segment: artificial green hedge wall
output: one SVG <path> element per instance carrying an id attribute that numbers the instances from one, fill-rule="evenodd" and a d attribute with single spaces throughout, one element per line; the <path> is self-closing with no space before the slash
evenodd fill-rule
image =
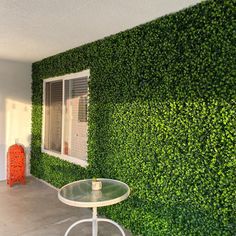
<path id="1" fill-rule="evenodd" d="M 101 209 L 103 213 L 124 225 L 136 235 L 152 236 L 159 235 L 236 235 L 236 158 L 235 138 L 236 134 L 236 98 L 234 22 L 233 13 L 235 9 L 233 0 L 221 0 L 203 2 L 193 7 L 92 43 L 85 45 L 40 61 L 33 64 L 33 97 L 31 173 L 59 187 L 69 182 L 94 175 L 109 178 L 114 178 L 128 183 L 132 190 L 130 198 L 121 204 Z M 88 145 L 89 167 L 85 169 L 42 153 L 40 152 L 42 117 L 42 83 L 45 78 L 81 71 L 90 68 L 89 140 Z"/>

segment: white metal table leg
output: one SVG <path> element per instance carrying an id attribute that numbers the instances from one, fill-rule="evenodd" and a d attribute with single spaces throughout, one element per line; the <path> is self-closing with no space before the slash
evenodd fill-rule
<path id="1" fill-rule="evenodd" d="M 72 228 L 81 223 L 88 222 L 92 222 L 92 221 L 91 217 L 90 219 L 86 219 L 77 221 L 70 226 L 67 230 L 64 236 L 68 236 L 68 234 Z"/>
<path id="2" fill-rule="evenodd" d="M 98 222 L 102 222 L 101 221 L 110 223 L 116 226 L 120 231 L 122 235 L 123 236 L 125 236 L 125 234 L 123 230 L 120 225 L 113 221 L 109 219 L 101 218 L 97 218 L 97 207 L 93 207 L 93 217 L 89 219 L 80 220 L 72 224 L 67 230 L 64 236 L 68 236 L 68 234 L 72 228 L 81 223 L 87 222 L 91 222 L 92 224 L 92 236 L 97 236 L 98 232 Z"/>
<path id="3" fill-rule="evenodd" d="M 92 236 L 97 236 L 98 230 L 98 224 L 97 221 L 98 223 L 97 218 L 98 220 L 97 215 L 97 207 L 93 207 L 93 211 L 92 226 Z"/>

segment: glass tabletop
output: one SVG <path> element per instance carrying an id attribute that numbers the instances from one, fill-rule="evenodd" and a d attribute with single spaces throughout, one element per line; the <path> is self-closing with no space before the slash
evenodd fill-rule
<path id="1" fill-rule="evenodd" d="M 124 183 L 117 180 L 109 179 L 96 179 L 102 182 L 102 190 L 92 190 L 92 179 L 88 179 L 86 180 L 82 180 L 71 183 L 61 188 L 58 193 L 58 196 L 61 201 L 69 205 L 81 207 L 98 207 L 110 205 L 115 204 L 125 199 L 129 196 L 130 192 L 128 185 Z"/>

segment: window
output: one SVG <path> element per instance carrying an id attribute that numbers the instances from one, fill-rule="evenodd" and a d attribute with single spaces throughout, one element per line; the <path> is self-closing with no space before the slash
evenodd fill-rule
<path id="1" fill-rule="evenodd" d="M 88 88 L 89 70 L 81 72 L 44 80 L 44 104 L 43 127 L 42 151 L 83 166 L 87 166 L 87 131 L 88 125 L 87 118 L 88 96 Z"/>

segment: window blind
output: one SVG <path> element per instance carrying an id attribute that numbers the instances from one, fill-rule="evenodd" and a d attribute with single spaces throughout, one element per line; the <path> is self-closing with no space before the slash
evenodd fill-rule
<path id="1" fill-rule="evenodd" d="M 46 83 L 45 93 L 45 133 L 44 148 L 50 150 L 52 150 L 57 152 L 61 152 L 61 144 L 62 122 L 62 81 L 58 81 L 56 82 L 50 82 Z"/>

